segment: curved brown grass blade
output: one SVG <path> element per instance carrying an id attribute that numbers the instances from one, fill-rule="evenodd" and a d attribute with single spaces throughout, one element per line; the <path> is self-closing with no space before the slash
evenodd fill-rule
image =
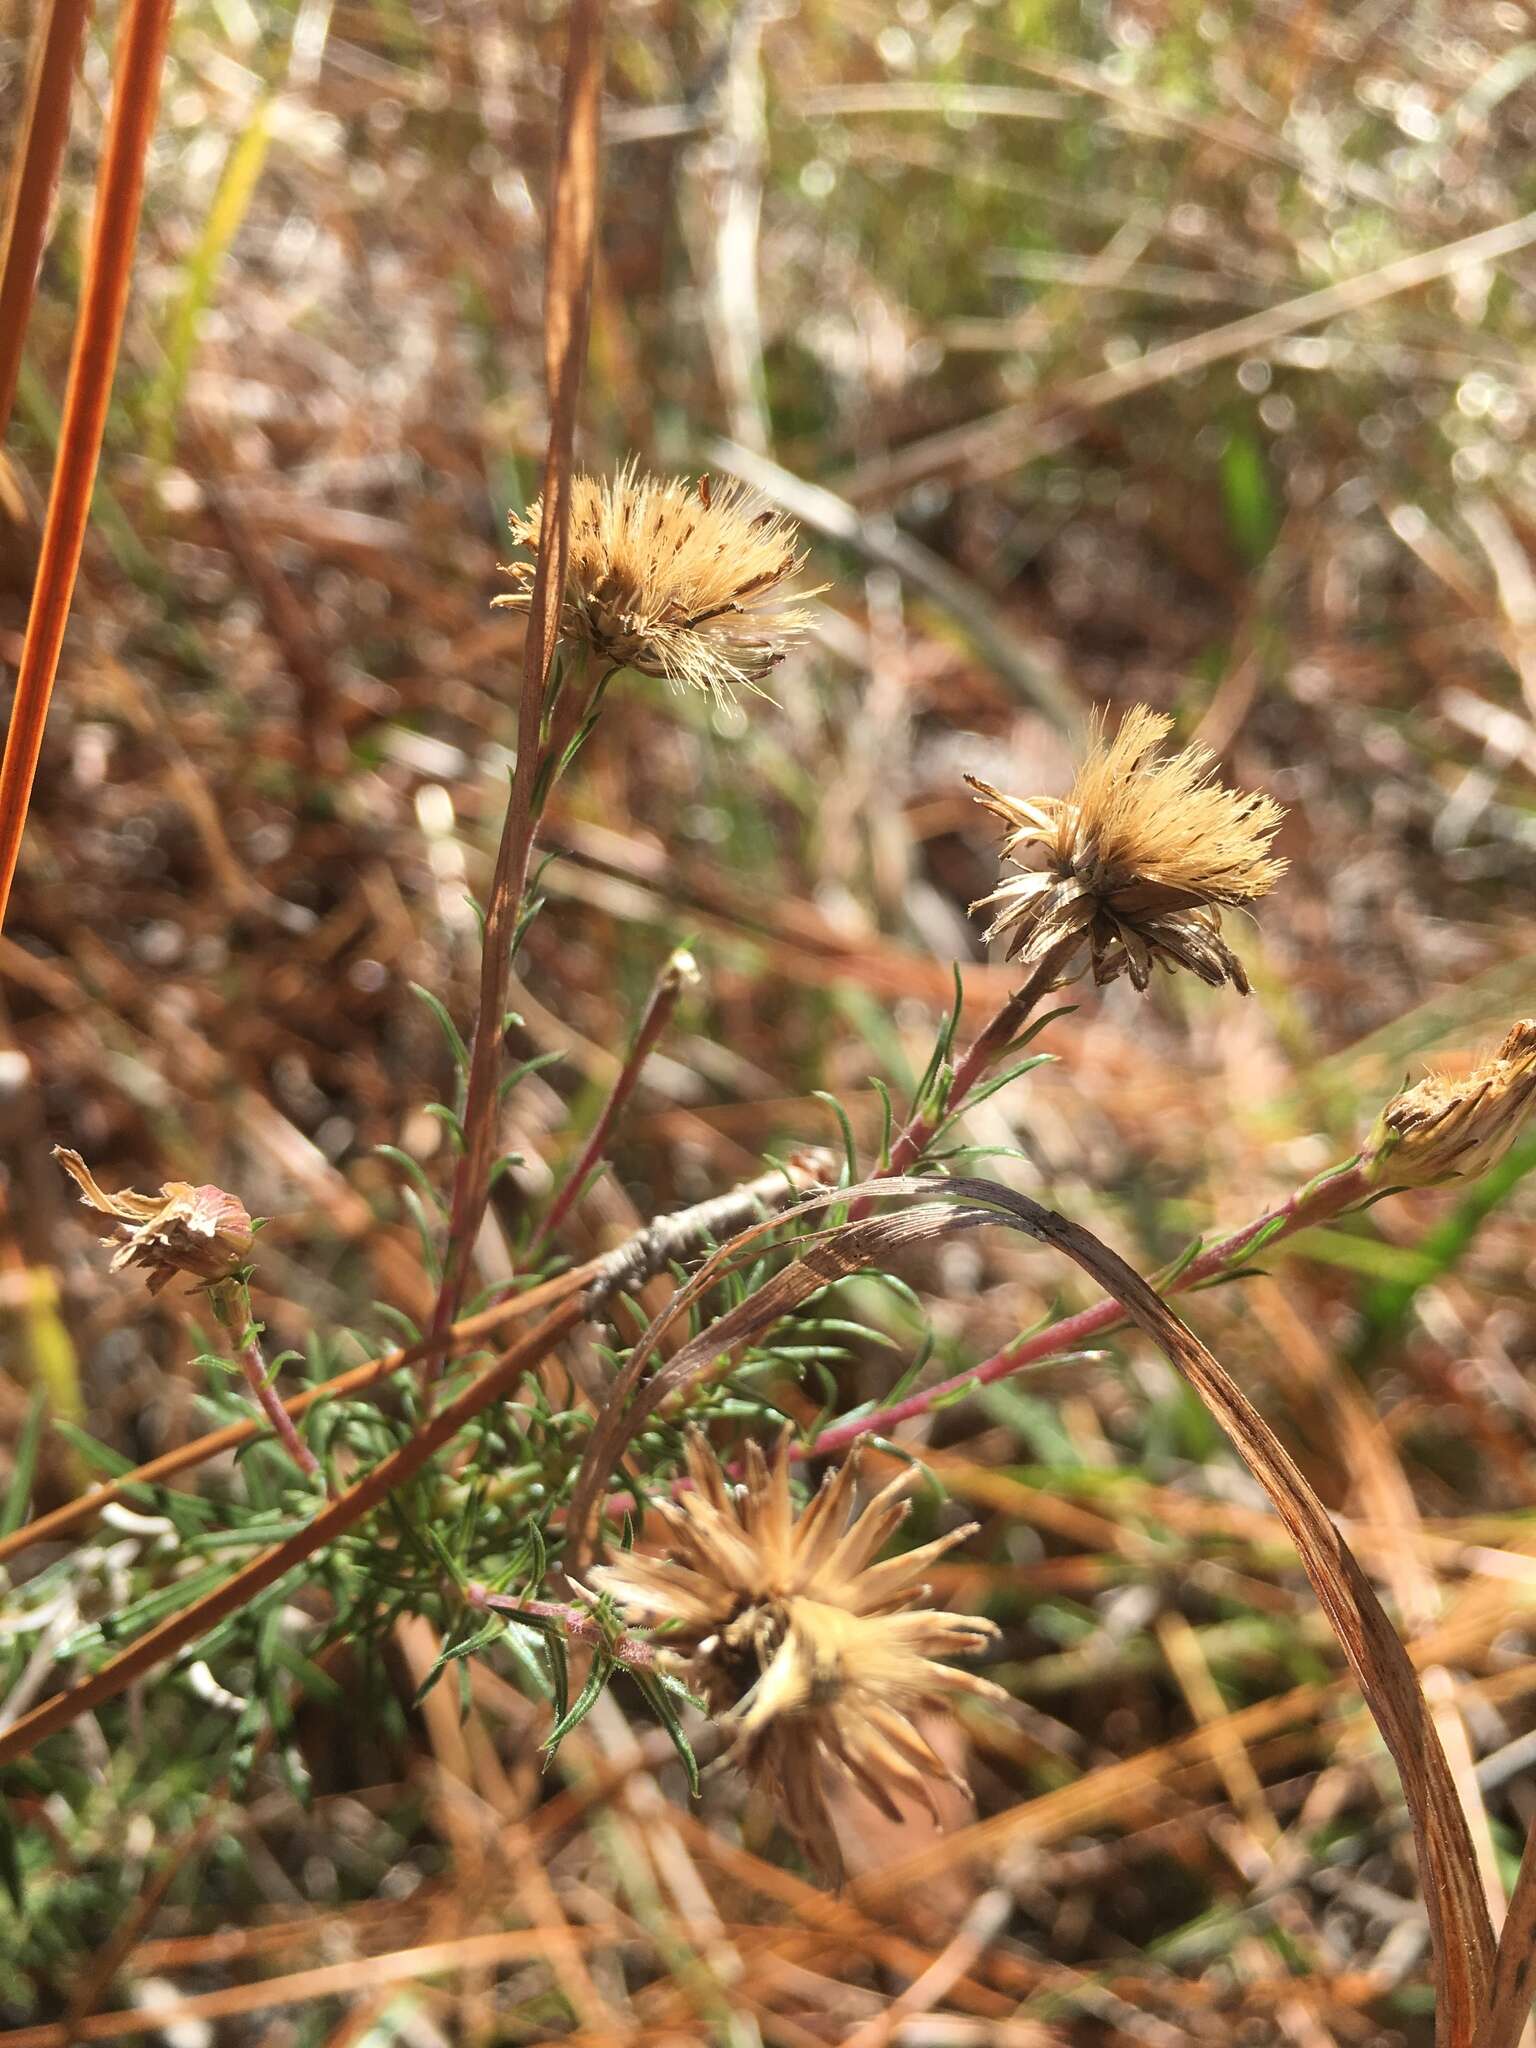
<path id="1" fill-rule="evenodd" d="M 1536 2002 L 1536 1827 L 1529 1834 L 1497 1949 L 1489 2009 L 1473 2039 L 1472 2048 L 1516 2048 Z"/>
<path id="2" fill-rule="evenodd" d="M 170 0 L 127 0 L 116 43 L 114 87 L 62 418 L 58 452 L 0 776 L 0 922 L 3 926 L 83 546 L 128 297 L 145 176 L 145 163 L 156 115 L 171 9 Z"/>
<path id="3" fill-rule="evenodd" d="M 833 1227 L 761 1288 L 684 1346 L 640 1388 L 634 1386 L 669 1320 L 687 1308 L 762 1232 L 748 1232 L 728 1243 L 651 1324 L 596 1428 L 572 1503 L 572 1529 L 585 1539 L 622 1447 L 668 1395 L 681 1389 L 722 1354 L 754 1339 L 816 1289 L 902 1249 L 991 1223 L 1005 1223 L 1065 1253 L 1115 1299 L 1193 1386 L 1275 1505 L 1399 1772 L 1415 1839 L 1432 1940 L 1438 2048 L 1470 2048 L 1493 1982 L 1495 1945 L 1470 1835 L 1437 1733 L 1408 1655 L 1357 1561 L 1310 1486 L 1268 1424 L 1209 1350 L 1134 1270 L 1089 1232 L 1021 1194 L 983 1179 L 877 1181 L 812 1197 L 796 1214 L 873 1195 L 945 1199 Z"/>

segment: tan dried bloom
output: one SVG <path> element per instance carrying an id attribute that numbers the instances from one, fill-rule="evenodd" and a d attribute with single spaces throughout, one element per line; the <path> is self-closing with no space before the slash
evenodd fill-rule
<path id="1" fill-rule="evenodd" d="M 562 636 L 591 648 L 600 660 L 731 700 L 737 689 L 756 690 L 810 623 L 808 614 L 790 601 L 785 587 L 806 561 L 791 520 L 757 502 L 741 484 L 639 477 L 632 462 L 610 480 L 581 474 L 573 479 L 567 576 L 561 619 Z M 542 501 L 508 519 L 518 545 L 536 551 L 541 528 Z M 531 601 L 533 564 L 505 565 L 518 587 L 493 603 L 527 611 Z"/>
<path id="2" fill-rule="evenodd" d="M 1106 741 L 1102 719 L 1094 721 L 1092 744 L 1065 799 L 1015 799 L 968 775 L 980 801 L 1008 827 L 1001 854 L 1022 867 L 1021 853 L 1043 854 L 1044 864 L 1011 876 L 972 909 L 996 908 L 988 938 L 1008 934 L 1010 954 L 1034 964 L 1067 940 L 1087 948 L 1095 981 L 1102 985 L 1127 972 L 1137 990 L 1146 990 L 1154 963 L 1190 970 L 1214 987 L 1229 981 L 1244 994 L 1249 986 L 1240 962 L 1221 936 L 1220 909 L 1267 894 L 1286 866 L 1267 852 L 1285 812 L 1267 795 L 1230 791 L 1213 779 L 1213 756 L 1198 744 L 1168 757 L 1156 754 L 1173 721 L 1142 705 L 1129 710 L 1113 739 Z"/>
<path id="3" fill-rule="evenodd" d="M 118 1231 L 101 1242 L 115 1248 L 111 1271 L 138 1264 L 148 1269 L 150 1293 L 158 1293 L 179 1273 L 207 1283 L 229 1278 L 247 1262 L 253 1242 L 253 1221 L 237 1198 L 216 1186 L 169 1182 L 153 1195 L 126 1189 L 113 1196 L 102 1189 L 78 1153 L 56 1146 L 53 1153 L 80 1190 L 82 1203 L 114 1219 Z"/>
<path id="4" fill-rule="evenodd" d="M 791 1504 L 787 1432 L 768 1459 L 754 1441 L 746 1446 L 746 1485 L 730 1489 L 705 1439 L 695 1431 L 687 1442 L 687 1463 L 694 1490 L 673 1503 L 652 1503 L 670 1542 L 665 1558 L 626 1552 L 590 1574 L 635 1623 L 673 1625 L 664 1642 L 679 1657 L 684 1677 L 728 1727 L 734 1756 L 755 1784 L 769 1792 L 814 1863 L 835 1877 L 842 1866 L 827 1800 L 827 1773 L 845 1773 L 891 1818 L 901 1819 L 893 1794 L 914 1794 L 932 1809 L 930 1779 L 956 1780 L 913 1724 L 914 1711 L 964 1692 L 1003 1697 L 992 1682 L 932 1660 L 976 1652 L 997 1633 L 986 1619 L 924 1609 L 923 1569 L 973 1530 L 974 1524 L 882 1564 L 871 1561 L 906 1515 L 913 1472 L 906 1470 L 849 1519 L 860 1468 L 857 1452 L 829 1477 L 797 1519 Z"/>
<path id="5" fill-rule="evenodd" d="M 1401 1186 L 1429 1186 L 1452 1177 L 1473 1178 L 1485 1172 L 1506 1153 L 1536 1101 L 1536 1018 L 1517 1022 L 1494 1053 L 1462 1077 L 1434 1074 L 1395 1096 L 1381 1112 L 1366 1145 L 1363 1164 L 1368 1178 Z"/>

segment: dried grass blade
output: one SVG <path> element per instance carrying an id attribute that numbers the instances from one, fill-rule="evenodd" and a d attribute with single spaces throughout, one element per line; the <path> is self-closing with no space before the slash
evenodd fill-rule
<path id="1" fill-rule="evenodd" d="M 994 1203 L 1028 1234 L 1063 1251 L 1118 1300 L 1190 1383 L 1229 1435 L 1283 1520 L 1398 1770 L 1416 1842 L 1432 1944 L 1436 1995 L 1436 2041 L 1444 2048 L 1468 2048 L 1487 2003 L 1494 1965 L 1494 1939 L 1468 1827 L 1432 1716 L 1408 1655 L 1364 1573 L 1320 1501 L 1273 1431 L 1212 1354 L 1141 1277 L 1089 1232 L 1020 1195 L 984 1181 L 957 1180 L 950 1185 L 956 1199 Z"/>
<path id="2" fill-rule="evenodd" d="M 1536 1828 L 1528 1837 L 1497 1951 L 1488 2010 L 1472 2042 L 1472 2048 L 1514 2048 L 1530 2018 L 1536 1998 Z"/>
<path id="3" fill-rule="evenodd" d="M 558 633 L 566 570 L 574 437 L 581 376 L 587 349 L 599 186 L 599 91 L 601 79 L 603 8 L 600 0 L 576 0 L 570 11 L 564 84 L 546 247 L 545 362 L 551 431 L 543 476 L 543 511 L 525 642 L 515 772 L 491 887 L 484 939 L 479 1006 L 465 1104 L 466 1145 L 455 1175 L 446 1262 L 431 1329 L 435 1338 L 447 1331 L 462 1300 L 488 1195 L 494 1145 L 496 1085 L 514 939 L 530 862 L 541 715 Z"/>
<path id="4" fill-rule="evenodd" d="M 89 0 L 45 0 L 36 38 L 21 141 L 14 168 L 0 251 L 0 441 L 7 431 L 19 376 L 25 333 L 47 235 L 48 222 L 69 131 L 71 90 L 89 11 Z"/>
<path id="5" fill-rule="evenodd" d="M 127 0 L 116 46 L 116 76 L 64 406 L 58 454 L 0 777 L 0 926 L 4 921 L 56 672 L 79 567 L 127 303 L 144 185 L 146 158 L 155 120 L 171 12 L 170 0 Z"/>
<path id="6" fill-rule="evenodd" d="M 963 426 L 944 429 L 870 462 L 844 481 L 843 494 L 856 502 L 893 497 L 929 477 L 962 475 L 970 483 L 1008 474 L 1033 453 L 1056 452 L 1080 436 L 1090 412 L 1239 355 L 1265 349 L 1279 339 L 1426 286 L 1476 264 L 1496 262 L 1536 242 L 1536 211 L 1462 238 L 1397 258 L 1376 268 L 1235 320 L 1154 348 L 1124 364 L 1087 374 Z"/>

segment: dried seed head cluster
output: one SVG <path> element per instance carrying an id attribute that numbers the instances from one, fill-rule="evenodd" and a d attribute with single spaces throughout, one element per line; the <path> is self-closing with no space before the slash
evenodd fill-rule
<path id="1" fill-rule="evenodd" d="M 82 1203 L 115 1220 L 117 1233 L 101 1241 L 115 1248 L 111 1271 L 134 1265 L 148 1268 L 150 1293 L 158 1293 L 180 1273 L 208 1283 L 227 1279 L 247 1262 L 253 1243 L 253 1220 L 236 1197 L 211 1184 L 196 1187 L 180 1182 L 167 1183 L 154 1195 L 127 1189 L 113 1196 L 102 1189 L 78 1153 L 58 1146 L 53 1153 L 80 1190 Z"/>
<path id="2" fill-rule="evenodd" d="M 683 1661 L 684 1675 L 731 1731 L 734 1755 L 755 1783 L 768 1791 L 815 1863 L 834 1876 L 842 1866 L 827 1801 L 828 1772 L 842 1772 L 896 1820 L 895 1792 L 916 1795 L 932 1808 L 930 1780 L 954 1778 L 912 1722 L 915 1709 L 947 1703 L 960 1691 L 1002 1697 L 991 1682 L 932 1660 L 979 1650 L 996 1632 L 986 1620 L 923 1608 L 922 1571 L 971 1530 L 967 1527 L 881 1564 L 872 1560 L 907 1513 L 908 1470 L 849 1519 L 860 1468 L 857 1454 L 829 1477 L 798 1519 L 791 1504 L 787 1434 L 770 1456 L 749 1441 L 745 1487 L 731 1490 L 704 1438 L 694 1433 L 686 1451 L 694 1490 L 673 1503 L 654 1503 L 671 1543 L 666 1558 L 624 1553 L 591 1575 L 635 1623 L 674 1625 L 665 1642 Z"/>
<path id="3" fill-rule="evenodd" d="M 1464 1076 L 1433 1075 L 1396 1095 L 1382 1110 L 1365 1148 L 1364 1167 L 1369 1178 L 1402 1186 L 1428 1186 L 1454 1176 L 1472 1178 L 1486 1171 L 1507 1151 L 1536 1101 L 1536 1019 L 1525 1019 L 1513 1027 L 1496 1051 Z"/>
<path id="4" fill-rule="evenodd" d="M 631 464 L 611 479 L 573 478 L 568 563 L 560 632 L 613 667 L 627 667 L 730 700 L 737 689 L 756 690 L 809 623 L 809 615 L 790 601 L 786 586 L 805 562 L 792 521 L 756 503 L 739 484 L 639 477 Z M 519 562 L 506 568 L 519 587 L 494 603 L 526 610 L 531 601 L 534 566 Z M 541 528 L 542 500 L 524 516 L 509 516 L 517 544 L 536 551 Z"/>
<path id="5" fill-rule="evenodd" d="M 1043 864 L 1011 876 L 972 909 L 995 909 L 988 937 L 1007 935 L 1010 953 L 1035 964 L 1062 944 L 1088 952 L 1095 981 L 1102 985 L 1126 972 L 1138 991 L 1147 988 L 1154 963 L 1191 970 L 1214 987 L 1229 982 L 1245 994 L 1249 984 L 1240 962 L 1221 936 L 1220 907 L 1254 900 L 1271 889 L 1286 865 L 1267 853 L 1284 812 L 1264 794 L 1232 792 L 1213 780 L 1213 758 L 1203 746 L 1161 757 L 1156 753 L 1172 722 L 1142 705 L 1129 710 L 1112 741 L 1106 739 L 1101 721 L 1066 799 L 1018 800 L 969 775 L 980 801 L 1008 827 L 1001 853 L 1022 868 L 1021 854 L 1043 855 Z"/>

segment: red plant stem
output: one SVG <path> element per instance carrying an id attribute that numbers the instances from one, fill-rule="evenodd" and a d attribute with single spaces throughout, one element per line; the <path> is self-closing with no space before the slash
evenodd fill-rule
<path id="1" fill-rule="evenodd" d="M 866 1434 L 887 1432 L 902 1422 L 927 1413 L 946 1399 L 1002 1379 L 1043 1360 L 1080 1347 L 1123 1322 L 1126 1313 L 1117 1300 L 1109 1298 L 1018 1341 L 977 1366 L 884 1408 L 834 1424 L 791 1454 L 805 1457 L 835 1455 Z M 1176 1278 L 1168 1293 L 1180 1293 L 1238 1266 L 1258 1238 L 1287 1237 L 1299 1230 L 1334 1217 L 1363 1199 L 1371 1191 L 1358 1156 L 1295 1191 L 1286 1201 L 1200 1253 Z"/>
<path id="2" fill-rule="evenodd" d="M 84 540 L 126 309 L 145 178 L 145 161 L 156 115 L 172 0 L 127 0 L 116 46 L 116 75 L 62 418 L 58 452 L 0 777 L 0 926 L 8 904 Z"/>
<path id="3" fill-rule="evenodd" d="M 208 1291 L 216 1318 L 232 1339 L 248 1387 L 296 1466 L 307 1476 L 313 1477 L 319 1470 L 316 1458 L 303 1442 L 270 1377 L 261 1346 L 259 1332 L 252 1313 L 248 1287 L 243 1280 L 230 1280 L 214 1286 Z"/>
<path id="4" fill-rule="evenodd" d="M 978 1034 L 958 1064 L 942 1106 L 929 1111 L 916 1110 L 894 1140 L 888 1163 L 877 1171 L 876 1179 L 903 1175 L 922 1157 L 941 1124 L 962 1108 L 967 1099 L 1017 1037 L 1037 1002 L 1050 992 L 1081 939 L 1074 935 L 1041 958 L 1021 987 L 1008 996 Z M 873 1203 L 867 1196 L 850 1208 L 850 1219 L 858 1220 L 869 1214 Z"/>
<path id="5" fill-rule="evenodd" d="M 45 244 L 50 211 L 69 132 L 72 87 L 89 10 L 89 0 L 48 0 L 40 21 L 29 85 L 24 130 L 15 162 L 0 251 L 0 440 L 7 431 L 21 367 L 25 333 Z"/>
<path id="6" fill-rule="evenodd" d="M 465 1598 L 472 1608 L 506 1613 L 514 1618 L 519 1614 L 558 1622 L 569 1639 L 606 1652 L 622 1664 L 632 1668 L 649 1669 L 656 1663 L 657 1647 L 647 1639 L 626 1634 L 614 1639 L 606 1633 L 591 1614 L 577 1607 L 530 1598 L 522 1599 L 492 1593 L 484 1586 L 472 1582 L 463 1588 Z"/>
<path id="7" fill-rule="evenodd" d="M 684 989 L 699 978 L 690 954 L 681 948 L 670 956 L 656 979 L 628 1053 L 589 1138 L 533 1234 L 530 1252 L 558 1230 L 604 1151 L 610 1133 L 639 1080 L 644 1064 L 669 1024 Z"/>

